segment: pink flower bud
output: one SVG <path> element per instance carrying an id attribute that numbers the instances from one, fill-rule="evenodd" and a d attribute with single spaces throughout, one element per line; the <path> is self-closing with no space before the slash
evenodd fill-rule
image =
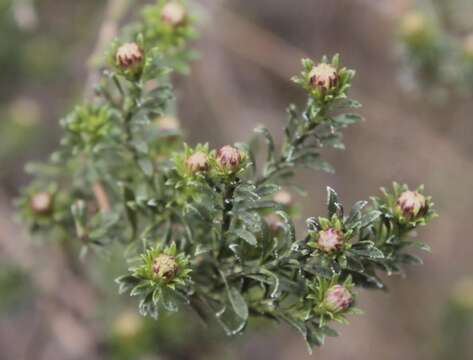
<path id="1" fill-rule="evenodd" d="M 40 214 L 46 214 L 50 212 L 52 208 L 52 197 L 50 193 L 46 192 L 39 192 L 34 195 L 31 199 L 30 204 L 31 208 L 35 213 Z"/>
<path id="2" fill-rule="evenodd" d="M 143 60 L 143 52 L 136 43 L 126 43 L 119 47 L 116 53 L 116 61 L 117 65 L 124 69 L 127 69 L 135 67 L 141 64 Z"/>
<path id="3" fill-rule="evenodd" d="M 217 159 L 219 164 L 222 169 L 234 171 L 238 169 L 242 160 L 242 156 L 239 150 L 231 146 L 227 145 L 219 150 L 217 154 Z"/>
<path id="4" fill-rule="evenodd" d="M 342 233 L 338 230 L 332 228 L 328 228 L 330 229 L 319 231 L 319 237 L 317 243 L 318 247 L 323 251 L 327 252 L 331 252 L 340 249 L 342 244 L 343 238 Z"/>
<path id="5" fill-rule="evenodd" d="M 183 24 L 185 20 L 186 16 L 186 10 L 183 5 L 176 1 L 173 1 L 166 4 L 163 8 L 161 12 L 161 17 L 162 21 L 171 26 L 175 27 Z"/>
<path id="6" fill-rule="evenodd" d="M 176 274 L 178 270 L 178 265 L 174 257 L 169 255 L 161 254 L 155 258 L 153 262 L 153 266 L 152 269 L 155 274 L 160 278 L 167 280 L 171 280 Z"/>
<path id="7" fill-rule="evenodd" d="M 415 191 L 405 191 L 398 197 L 397 203 L 401 210 L 404 216 L 409 217 L 416 217 L 419 213 L 425 209 L 426 203 L 425 197 L 421 194 Z"/>
<path id="8" fill-rule="evenodd" d="M 291 205 L 293 200 L 291 194 L 288 192 L 283 190 L 274 194 L 273 199 L 276 202 L 280 204 L 285 206 L 289 206 Z"/>
<path id="9" fill-rule="evenodd" d="M 209 168 L 208 156 L 205 152 L 197 151 L 188 158 L 186 162 L 186 166 L 188 170 L 192 173 L 201 172 L 201 171 L 205 171 Z"/>
<path id="10" fill-rule="evenodd" d="M 348 289 L 341 285 L 337 284 L 328 289 L 324 300 L 326 308 L 332 312 L 337 313 L 345 310 L 349 308 L 353 301 L 353 297 L 351 293 Z"/>
<path id="11" fill-rule="evenodd" d="M 315 66 L 309 74 L 310 83 L 313 87 L 324 91 L 329 90 L 333 88 L 337 85 L 338 79 L 338 74 L 336 68 L 329 64 L 323 63 L 318 64 L 320 65 Z"/>

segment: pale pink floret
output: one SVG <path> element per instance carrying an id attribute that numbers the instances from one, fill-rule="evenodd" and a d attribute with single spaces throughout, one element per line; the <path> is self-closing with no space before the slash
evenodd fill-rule
<path id="1" fill-rule="evenodd" d="M 158 277 L 169 280 L 174 277 L 178 270 L 178 266 L 176 261 L 174 257 L 166 254 L 161 254 L 154 259 L 153 264 L 153 271 Z"/>
<path id="2" fill-rule="evenodd" d="M 322 250 L 326 252 L 331 252 L 340 249 L 342 242 L 342 235 L 340 231 L 330 228 L 329 229 L 320 231 L 319 233 L 319 237 L 317 241 L 318 247 Z"/>
<path id="3" fill-rule="evenodd" d="M 328 90 L 334 88 L 337 84 L 338 80 L 338 76 L 336 68 L 329 64 L 321 63 L 312 69 L 309 75 L 310 82 L 313 87 L 319 88 L 323 90 Z"/>

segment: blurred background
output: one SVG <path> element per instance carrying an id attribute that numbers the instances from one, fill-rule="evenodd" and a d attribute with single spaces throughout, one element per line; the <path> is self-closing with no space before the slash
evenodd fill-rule
<path id="1" fill-rule="evenodd" d="M 201 37 L 193 46 L 201 53 L 189 76 L 175 76 L 179 119 L 190 143 L 209 141 L 213 147 L 249 139 L 253 127 L 263 122 L 280 140 L 287 104 L 304 102 L 304 94 L 287 80 L 300 70 L 300 57 L 317 58 L 339 52 L 345 65 L 358 71 L 351 95 L 363 103 L 365 122 L 346 131 L 346 151 L 326 150 L 325 155 L 338 171 L 334 174 L 300 172 L 300 179 L 310 196 L 299 198 L 302 218 L 323 212 L 326 185 L 336 188 L 345 204 L 367 198 L 394 180 L 415 186 L 424 182 L 427 192 L 434 197 L 440 217 L 418 234 L 432 246 L 433 253 L 424 256 L 425 266 L 410 269 L 408 279 L 389 278 L 390 293 L 359 292 L 359 305 L 367 314 L 351 318 L 351 325 L 337 328 L 343 336 L 330 339 L 310 357 L 300 336 L 293 330 L 266 322 L 254 322 L 245 335 L 227 339 L 219 329 L 207 329 L 189 312 L 152 322 L 137 316 L 136 304 L 118 296 L 112 280 L 117 275 L 113 252 L 85 263 L 83 273 L 71 267 L 57 248 L 31 241 L 13 219 L 12 200 L 29 180 L 22 170 L 27 161 L 44 160 L 58 144 L 61 132 L 58 122 L 81 98 L 90 60 L 108 3 L 104 0 L 0 0 L 0 360 L 40 359 L 273 359 L 390 360 L 473 359 L 473 256 L 472 225 L 473 197 L 469 191 L 473 177 L 473 96 L 459 80 L 425 82 L 414 90 L 410 84 L 420 84 L 402 43 L 402 21 L 411 10 L 448 12 L 450 24 L 457 24 L 453 15 L 466 19 L 457 35 L 462 37 L 473 30 L 473 11 L 470 1 L 348 0 L 244 0 L 193 1 L 202 14 Z M 135 1 L 128 17 L 132 17 L 146 1 Z M 460 84 L 463 91 L 450 91 Z"/>

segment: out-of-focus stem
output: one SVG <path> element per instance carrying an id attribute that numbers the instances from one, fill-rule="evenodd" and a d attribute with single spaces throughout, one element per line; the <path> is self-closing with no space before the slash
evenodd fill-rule
<path id="1" fill-rule="evenodd" d="M 109 201 L 108 196 L 101 182 L 99 181 L 98 181 L 93 184 L 93 191 L 99 207 L 101 211 L 105 211 L 106 212 L 111 210 Z"/>
<path id="2" fill-rule="evenodd" d="M 106 6 L 104 16 L 104 20 L 101 26 L 95 47 L 88 61 L 88 74 L 84 89 L 84 97 L 89 98 L 93 95 L 94 87 L 99 78 L 99 73 L 97 69 L 97 65 L 100 64 L 100 59 L 103 55 L 107 47 L 116 36 L 118 32 L 119 26 L 121 21 L 125 16 L 131 4 L 131 0 L 109 0 Z"/>

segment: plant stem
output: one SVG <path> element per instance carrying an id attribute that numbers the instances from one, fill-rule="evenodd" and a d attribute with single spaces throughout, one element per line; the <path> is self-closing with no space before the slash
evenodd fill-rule
<path id="1" fill-rule="evenodd" d="M 235 189 L 235 185 L 231 183 L 227 185 L 226 185 L 223 197 L 222 223 L 222 238 L 224 235 L 229 229 L 231 221 L 231 217 L 230 214 L 229 214 L 233 207 L 233 196 Z"/>
<path id="2" fill-rule="evenodd" d="M 283 149 L 288 147 L 295 150 L 304 145 L 305 141 L 307 140 L 314 130 L 321 122 L 317 121 L 319 117 L 323 119 L 325 115 L 326 111 L 326 107 L 322 104 L 316 116 L 312 119 L 310 119 L 310 122 L 306 128 L 302 129 L 302 133 L 297 136 L 295 136 L 291 139 L 286 138 L 285 143 L 283 146 Z M 281 155 L 277 161 L 272 165 L 272 169 L 266 174 L 256 181 L 256 185 L 261 185 L 272 178 L 276 174 L 282 169 L 283 165 L 287 163 L 289 168 L 289 165 L 294 168 L 294 165 L 288 162 L 288 156 L 282 151 L 283 155 Z M 304 112 L 308 118 L 312 107 L 317 106 L 314 102 L 309 99 L 307 106 Z"/>

